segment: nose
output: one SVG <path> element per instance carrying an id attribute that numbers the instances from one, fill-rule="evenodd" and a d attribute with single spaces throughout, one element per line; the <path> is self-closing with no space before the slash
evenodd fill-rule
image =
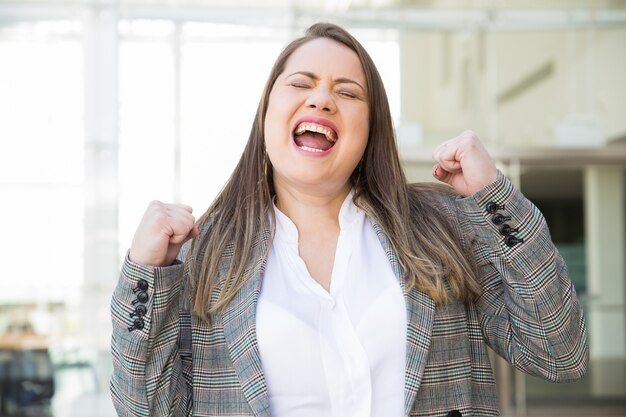
<path id="1" fill-rule="evenodd" d="M 332 95 L 332 93 L 329 89 L 325 87 L 319 86 L 319 87 L 312 89 L 310 94 L 306 101 L 306 105 L 308 108 L 315 109 L 321 112 L 330 113 L 334 113 L 336 110 L 336 104 Z"/>

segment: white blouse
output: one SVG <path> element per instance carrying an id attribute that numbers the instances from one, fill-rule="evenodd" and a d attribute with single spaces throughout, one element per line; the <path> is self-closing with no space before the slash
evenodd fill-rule
<path id="1" fill-rule="evenodd" d="M 271 415 L 277 417 L 399 417 L 404 415 L 404 394 L 406 350 L 406 306 L 400 286 L 377 236 L 364 212 L 354 205 L 351 192 L 347 197 L 339 212 L 340 233 L 338 239 L 329 293 L 311 277 L 298 251 L 298 231 L 293 222 L 275 207 L 276 219 L 276 232 L 268 258 L 256 315 L 257 336 L 265 379 L 268 387 Z"/>

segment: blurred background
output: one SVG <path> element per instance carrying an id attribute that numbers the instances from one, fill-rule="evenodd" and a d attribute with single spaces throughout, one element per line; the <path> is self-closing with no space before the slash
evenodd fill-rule
<path id="1" fill-rule="evenodd" d="M 431 151 L 438 143 L 470 128 L 477 132 L 497 160 L 500 169 L 543 211 L 586 309 L 591 345 L 591 369 L 583 381 L 559 386 L 519 374 L 494 357 L 502 413 L 506 416 L 626 416 L 626 210 L 626 1 L 610 0 L 465 0 L 257 0 L 0 0 L 0 217 L 2 223 L 0 293 L 0 416 L 114 417 L 108 391 L 111 370 L 109 302 L 123 257 L 146 205 L 153 199 L 190 204 L 198 216 L 206 209 L 231 172 L 243 148 L 265 80 L 281 47 L 316 20 L 342 24 L 361 40 L 376 61 L 389 95 L 402 157 L 409 177 L 415 181 L 431 181 Z"/>

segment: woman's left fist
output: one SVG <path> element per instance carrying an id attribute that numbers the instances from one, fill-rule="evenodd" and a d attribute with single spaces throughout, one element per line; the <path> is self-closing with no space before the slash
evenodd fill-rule
<path id="1" fill-rule="evenodd" d="M 468 196 L 477 192 L 496 179 L 497 171 L 494 161 L 473 131 L 467 130 L 458 136 L 439 145 L 433 152 L 433 158 L 437 162 L 433 170 L 433 176 L 437 179 L 450 185 L 461 195 Z"/>

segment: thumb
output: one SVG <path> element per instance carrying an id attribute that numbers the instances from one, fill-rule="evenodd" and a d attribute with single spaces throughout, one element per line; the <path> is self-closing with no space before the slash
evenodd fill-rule
<path id="1" fill-rule="evenodd" d="M 450 184 L 451 173 L 442 168 L 440 164 L 436 164 L 433 168 L 433 174 L 432 172 L 433 177 L 440 181 L 445 183 Z"/>
<path id="2" fill-rule="evenodd" d="M 432 173 L 433 177 L 439 180 L 442 175 L 442 169 L 439 164 L 435 164 L 433 168 L 433 172 Z"/>

